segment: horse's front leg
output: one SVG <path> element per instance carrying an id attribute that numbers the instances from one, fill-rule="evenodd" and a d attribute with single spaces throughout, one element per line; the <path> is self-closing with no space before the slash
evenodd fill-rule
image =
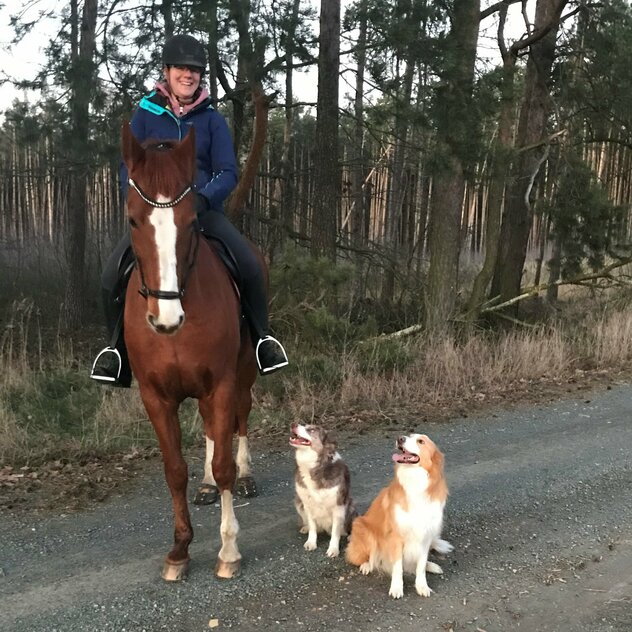
<path id="1" fill-rule="evenodd" d="M 178 404 L 174 402 L 166 402 L 162 400 L 154 393 L 143 391 L 141 395 L 149 417 L 155 430 L 160 446 L 163 459 L 165 476 L 172 498 L 175 523 L 174 544 L 164 563 L 162 574 L 163 579 L 170 581 L 185 579 L 189 562 L 188 547 L 193 537 L 193 533 L 186 495 L 188 475 L 187 465 L 182 455 L 181 448 L 181 431 L 177 414 Z"/>
<path id="2" fill-rule="evenodd" d="M 233 501 L 233 491 L 236 475 L 236 467 L 232 451 L 232 443 L 235 415 L 235 401 L 234 386 L 230 382 L 224 385 L 219 385 L 211 397 L 200 402 L 200 409 L 203 413 L 205 424 L 212 423 L 212 435 L 214 439 L 214 448 L 212 462 L 212 470 L 219 490 L 221 501 L 221 525 L 220 529 L 222 542 L 215 571 L 217 576 L 223 578 L 233 578 L 239 573 L 241 557 L 237 544 L 237 538 L 239 531 L 239 525 L 234 512 Z"/>

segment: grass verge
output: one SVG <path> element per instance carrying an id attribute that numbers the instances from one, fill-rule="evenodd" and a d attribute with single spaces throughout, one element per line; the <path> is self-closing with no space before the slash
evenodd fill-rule
<path id="1" fill-rule="evenodd" d="M 572 323 L 557 322 L 525 331 L 510 331 L 499 334 L 476 332 L 460 341 L 452 337 L 433 339 L 423 336 L 403 340 L 387 339 L 364 343 L 343 343 L 329 354 L 297 343 L 291 349 L 292 367 L 257 382 L 250 424 L 252 436 L 284 436 L 291 420 L 320 421 L 334 427 L 355 420 L 365 424 L 382 421 L 397 423 L 407 420 L 436 419 L 446 415 L 461 414 L 481 404 L 515 400 L 544 387 L 561 387 L 583 375 L 626 370 L 632 361 L 632 312 L 623 304 L 611 308 L 594 306 L 580 318 L 575 316 Z M 32 302 L 24 301 L 14 304 L 12 313 L 2 331 L 0 350 L 0 467 L 30 466 L 60 458 L 77 460 L 156 447 L 156 441 L 136 388 L 127 391 L 100 387 L 88 380 L 89 357 L 80 357 L 69 340 L 56 336 L 54 362 L 42 352 L 41 335 Z M 184 402 L 180 416 L 185 446 L 201 442 L 201 422 L 194 402 Z"/>

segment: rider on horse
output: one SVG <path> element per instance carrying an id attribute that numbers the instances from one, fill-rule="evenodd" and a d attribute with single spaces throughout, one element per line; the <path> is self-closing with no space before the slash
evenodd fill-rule
<path id="1" fill-rule="evenodd" d="M 248 242 L 224 214 L 223 202 L 237 184 L 237 166 L 231 136 L 223 116 L 212 107 L 208 91 L 200 86 L 207 60 L 204 46 L 191 35 L 176 35 L 166 41 L 162 54 L 164 82 L 159 82 L 151 93 L 142 99 L 131 120 L 131 128 L 137 140 L 183 140 L 191 126 L 195 128 L 197 174 L 194 186 L 199 226 L 204 235 L 221 242 L 237 265 L 242 308 L 250 328 L 260 374 L 267 374 L 288 365 L 287 355 L 281 343 L 269 334 L 267 295 L 263 271 L 256 255 Z M 106 384 L 128 387 L 131 383 L 131 374 L 122 332 L 125 289 L 133 261 L 130 238 L 128 233 L 119 243 L 106 263 L 102 277 L 103 296 L 106 319 L 111 341 L 98 355 L 92 368 L 91 378 Z M 126 167 L 122 164 L 120 182 L 124 199 L 127 193 L 128 177 Z"/>

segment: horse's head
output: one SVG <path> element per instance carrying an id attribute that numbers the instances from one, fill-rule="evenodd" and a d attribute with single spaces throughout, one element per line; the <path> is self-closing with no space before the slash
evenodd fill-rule
<path id="1" fill-rule="evenodd" d="M 185 316 L 181 301 L 189 273 L 194 262 L 199 238 L 192 185 L 195 173 L 195 140 L 193 127 L 183 141 L 148 141 L 141 145 L 134 136 L 129 125 L 124 123 L 122 130 L 122 155 L 128 171 L 129 181 L 127 208 L 132 243 L 141 277 L 141 292 L 147 299 L 147 322 L 158 333 L 174 333 L 182 325 Z"/>

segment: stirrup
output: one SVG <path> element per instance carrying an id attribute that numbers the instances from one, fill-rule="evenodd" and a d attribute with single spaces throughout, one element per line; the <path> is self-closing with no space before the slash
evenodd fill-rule
<path id="1" fill-rule="evenodd" d="M 281 343 L 276 339 L 270 335 L 266 335 L 258 341 L 255 351 L 256 359 L 259 371 L 262 374 L 266 374 L 287 366 L 289 362 L 286 351 Z M 263 366 L 260 357 L 260 348 L 262 343 L 271 342 L 276 344 L 276 352 L 280 351 L 278 360 L 272 366 Z"/>
<path id="2" fill-rule="evenodd" d="M 122 359 L 118 349 L 107 346 L 99 352 L 93 363 L 90 375 L 90 378 L 102 382 L 108 382 L 117 383 L 120 377 L 122 368 Z M 95 373 L 95 369 L 101 357 L 109 353 L 115 355 L 118 367 L 115 375 L 108 375 Z"/>

